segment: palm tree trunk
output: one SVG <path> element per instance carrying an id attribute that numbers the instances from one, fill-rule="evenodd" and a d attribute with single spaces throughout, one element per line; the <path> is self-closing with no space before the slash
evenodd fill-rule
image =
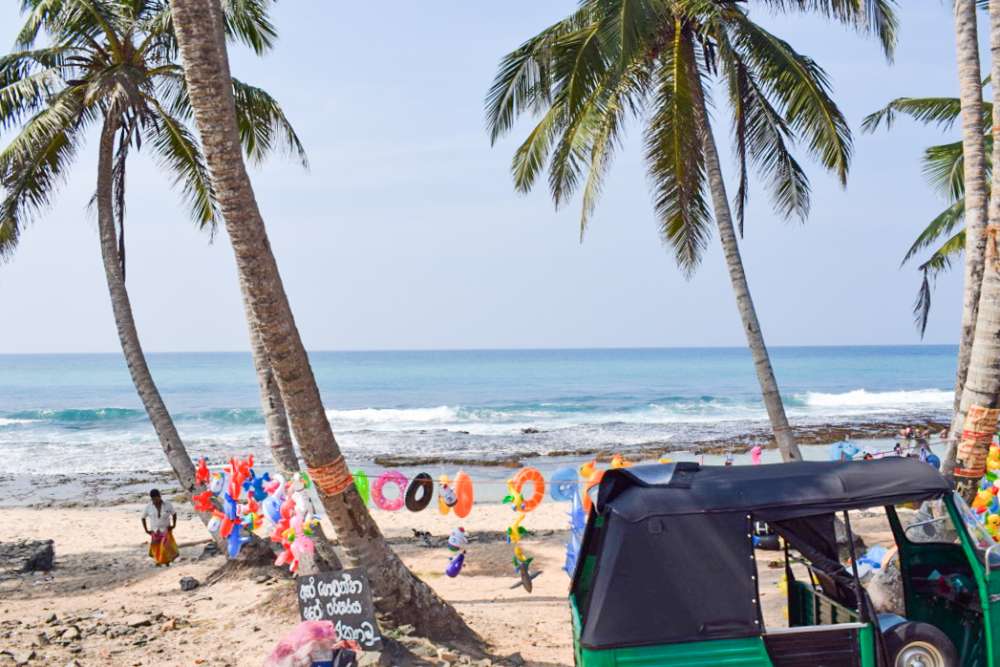
<path id="1" fill-rule="evenodd" d="M 113 172 L 115 137 L 118 127 L 116 116 L 112 113 L 105 119 L 100 138 L 96 202 L 100 244 L 105 273 L 118 334 L 122 350 L 134 385 L 176 478 L 189 497 L 196 488 L 195 469 L 150 373 L 137 333 L 120 259 L 113 209 Z M 211 517 L 210 513 L 200 513 L 200 517 L 206 525 Z"/>
<path id="2" fill-rule="evenodd" d="M 288 422 L 285 407 L 258 328 L 250 310 L 248 300 L 243 298 L 250 332 L 252 358 L 254 363 L 259 385 L 261 404 L 265 421 L 267 438 L 276 468 L 287 478 L 300 471 L 299 464 Z M 316 551 L 329 570 L 338 570 L 343 568 L 339 555 L 321 527 L 317 527 L 315 538 Z M 303 570 L 303 574 L 310 573 Z"/>
<path id="3" fill-rule="evenodd" d="M 423 582 L 414 576 L 390 548 L 355 489 L 324 410 L 321 397 L 287 299 L 243 159 L 237 129 L 231 79 L 219 0 L 171 0 L 173 18 L 196 124 L 203 143 L 207 163 L 236 257 L 239 276 L 284 400 L 292 430 L 349 562 L 366 567 L 376 596 L 376 607 L 397 624 L 412 624 L 421 634 L 440 639 L 466 638 L 473 635 L 456 611 Z"/>
<path id="4" fill-rule="evenodd" d="M 977 317 L 984 268 L 983 264 L 986 242 L 985 230 L 987 222 L 987 197 L 981 73 L 977 27 L 976 0 L 954 0 L 956 45 L 963 133 L 966 243 L 965 248 L 965 283 L 954 409 L 957 415 L 960 411 L 960 404 L 969 365 Z M 958 441 L 963 423 L 956 420 L 950 433 L 949 447 L 944 462 L 943 472 L 950 475 L 954 468 Z"/>
<path id="5" fill-rule="evenodd" d="M 251 351 L 259 386 L 260 398 L 266 429 L 267 438 L 274 463 L 279 471 L 287 478 L 300 471 L 298 459 L 291 434 L 284 404 L 273 371 L 267 358 L 266 350 L 257 326 L 253 321 L 248 302 L 246 304 L 251 344 Z"/>
<path id="6" fill-rule="evenodd" d="M 974 428 L 967 428 L 966 417 L 973 406 L 990 409 L 1000 408 L 1000 306 L 1000 256 L 998 252 L 1000 229 L 1000 197 L 989 197 L 989 223 L 984 234 L 986 242 L 983 277 L 969 365 L 959 408 L 952 425 L 952 432 L 960 435 L 962 442 L 959 446 L 955 468 L 956 488 L 966 499 L 971 499 L 976 491 L 980 467 L 985 468 L 981 463 L 996 427 L 995 413 L 990 413 L 989 421 L 983 420 Z M 990 45 L 992 54 L 1000 54 L 1000 0 L 990 0 Z M 1000 86 L 993 86 L 993 120 L 994 134 L 1000 126 Z M 1000 81 L 1000 57 L 993 57 L 991 72 L 994 81 Z M 992 192 L 1000 192 L 1000 169 L 993 169 Z M 993 141 L 993 164 L 1000 164 L 1000 141 Z"/>
<path id="7" fill-rule="evenodd" d="M 723 251 L 732 286 L 762 393 L 763 399 L 780 453 L 784 462 L 803 460 L 786 416 L 778 385 L 773 370 L 747 282 L 719 161 L 718 152 L 700 85 L 694 85 L 692 95 L 696 117 L 702 129 L 702 139 L 708 182 Z M 700 80 L 695 72 L 691 80 Z M 693 53 L 690 62 L 694 62 Z"/>

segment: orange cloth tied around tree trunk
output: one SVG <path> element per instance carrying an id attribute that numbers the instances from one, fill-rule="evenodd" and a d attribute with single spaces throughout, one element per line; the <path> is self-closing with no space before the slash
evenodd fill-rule
<path id="1" fill-rule="evenodd" d="M 322 493 L 327 496 L 337 495 L 347 490 L 353 484 L 353 477 L 346 465 L 343 456 L 339 456 L 330 463 L 316 468 L 307 467 L 308 475 Z"/>
<path id="2" fill-rule="evenodd" d="M 978 479 L 985 474 L 988 451 L 1000 417 L 1000 408 L 987 408 L 979 406 L 972 406 L 967 412 L 960 441 L 958 446 L 954 474 L 957 477 Z"/>

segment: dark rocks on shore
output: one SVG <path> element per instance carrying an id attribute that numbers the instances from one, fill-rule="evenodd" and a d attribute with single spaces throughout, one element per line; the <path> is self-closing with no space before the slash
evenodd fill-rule
<path id="1" fill-rule="evenodd" d="M 47 572 L 54 568 L 54 546 L 52 540 L 21 540 L 13 542 L 0 543 L 0 572 L 5 571 L 12 573 L 41 572 Z"/>
<path id="2" fill-rule="evenodd" d="M 181 591 L 191 591 L 196 589 L 200 586 L 200 582 L 196 578 L 189 576 L 185 576 L 180 579 L 179 584 Z"/>

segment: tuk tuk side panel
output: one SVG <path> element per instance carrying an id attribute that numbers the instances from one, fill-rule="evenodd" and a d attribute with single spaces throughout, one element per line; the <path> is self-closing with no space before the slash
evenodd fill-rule
<path id="1" fill-rule="evenodd" d="M 763 641 L 760 637 L 749 637 L 651 646 L 597 650 L 580 648 L 577 641 L 574 647 L 577 652 L 577 667 L 660 667 L 667 665 L 674 667 L 773 667 Z"/>
<path id="2" fill-rule="evenodd" d="M 796 627 L 822 625 L 830 625 L 859 622 L 860 618 L 857 612 L 842 605 L 821 594 L 806 582 L 794 581 L 789 586 L 788 591 L 789 627 Z"/>
<path id="3" fill-rule="evenodd" d="M 876 638 L 874 632 L 873 626 L 870 624 L 859 630 L 858 636 L 860 653 L 860 663 L 861 667 L 876 667 L 877 663 Z"/>
<path id="4" fill-rule="evenodd" d="M 988 667 L 1000 667 L 1000 662 L 997 655 L 997 648 L 1000 644 L 1000 624 L 994 623 L 993 619 L 1000 618 L 1000 572 L 996 575 L 991 573 L 990 580 L 987 580 L 984 564 L 979 553 L 965 527 L 952 496 L 947 496 L 944 500 L 946 507 L 959 535 L 963 550 L 970 565 L 980 598 L 983 615 L 983 633 L 985 641 L 985 659 L 980 663 Z"/>

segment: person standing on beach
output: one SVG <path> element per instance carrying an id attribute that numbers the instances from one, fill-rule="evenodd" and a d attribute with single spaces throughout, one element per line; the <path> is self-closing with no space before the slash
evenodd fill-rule
<path id="1" fill-rule="evenodd" d="M 754 444 L 750 450 L 751 462 L 752 465 L 757 465 L 761 464 L 762 452 L 762 448 L 760 444 Z"/>
<path id="2" fill-rule="evenodd" d="M 173 531 L 177 523 L 177 516 L 173 506 L 169 501 L 163 500 L 160 493 L 156 488 L 150 491 L 151 501 L 144 511 L 142 517 L 142 524 L 145 531 L 150 537 L 149 556 L 154 559 L 157 566 L 168 566 L 178 555 L 178 549 L 173 536 Z"/>

